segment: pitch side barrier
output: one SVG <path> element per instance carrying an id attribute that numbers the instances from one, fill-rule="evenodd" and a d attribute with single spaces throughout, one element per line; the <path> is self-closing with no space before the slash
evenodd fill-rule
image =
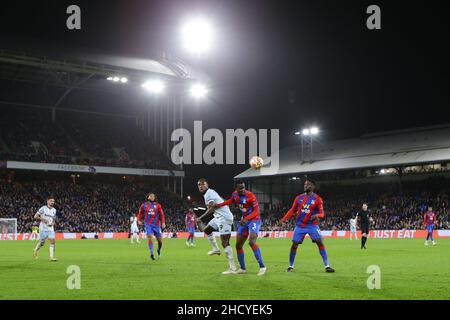
<path id="1" fill-rule="evenodd" d="M 369 238 L 392 239 L 426 238 L 427 230 L 371 230 L 369 234 Z M 98 239 L 124 239 L 128 238 L 129 234 L 128 232 L 106 232 L 102 233 L 56 233 L 56 240 L 69 239 L 77 240 L 82 239 L 96 239 L 96 235 Z M 0 233 L 0 240 L 37 240 L 38 236 L 31 233 Z M 291 238 L 294 231 L 262 231 L 258 233 L 260 238 Z M 324 230 L 320 232 L 324 238 L 349 238 L 350 234 L 350 231 L 344 230 Z M 189 232 L 177 232 L 175 237 L 174 233 L 162 232 L 162 238 L 188 238 Z M 438 238 L 450 238 L 450 230 L 434 230 L 434 236 Z M 194 237 L 201 238 L 206 236 L 201 232 L 196 232 Z M 232 232 L 232 237 L 236 237 L 236 232 Z M 361 237 L 361 232 L 358 230 L 358 236 Z M 144 238 L 145 234 L 141 232 L 141 237 Z M 220 235 L 215 232 L 216 237 Z"/>

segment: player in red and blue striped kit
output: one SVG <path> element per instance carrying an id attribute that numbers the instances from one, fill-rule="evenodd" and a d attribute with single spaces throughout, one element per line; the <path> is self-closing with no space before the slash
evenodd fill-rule
<path id="1" fill-rule="evenodd" d="M 186 227 L 188 231 L 189 235 L 187 240 L 185 245 L 194 247 L 195 246 L 194 241 L 194 236 L 197 225 L 197 218 L 192 209 L 189 209 L 188 213 L 186 214 L 185 221 Z"/>
<path id="2" fill-rule="evenodd" d="M 235 204 L 240 210 L 243 215 L 238 227 L 237 233 L 236 248 L 238 259 L 240 264 L 240 268 L 236 273 L 241 274 L 246 273 L 246 269 L 243 246 L 248 237 L 249 239 L 249 244 L 259 265 L 260 269 L 257 275 L 262 275 L 266 273 L 267 269 L 264 264 L 259 246 L 256 243 L 261 224 L 259 205 L 256 196 L 245 188 L 245 183 L 242 181 L 237 181 L 235 185 L 235 190 L 232 194 L 230 199 L 215 205 L 218 207 Z"/>
<path id="3" fill-rule="evenodd" d="M 311 237 L 312 241 L 316 243 L 319 249 L 320 254 L 322 257 L 326 272 L 334 272 L 334 270 L 329 266 L 327 253 L 319 228 L 319 219 L 324 218 L 325 214 L 323 208 L 323 201 L 321 197 L 314 193 L 316 182 L 310 179 L 307 179 L 304 184 L 304 189 L 305 193 L 298 195 L 295 199 L 291 208 L 281 220 L 281 224 L 291 217 L 296 213 L 296 226 L 294 231 L 289 259 L 289 266 L 287 270 L 289 272 L 293 271 L 294 267 L 294 263 L 298 247 L 298 245 L 302 243 L 307 233 Z"/>
<path id="4" fill-rule="evenodd" d="M 436 215 L 431 206 L 429 208 L 428 206 L 428 211 L 424 213 L 424 226 L 426 227 L 427 231 L 427 236 L 425 242 L 426 247 L 428 244 L 428 240 L 431 239 L 433 245 L 436 245 L 436 242 L 434 241 L 433 234 L 434 226 L 436 222 Z"/>
<path id="5" fill-rule="evenodd" d="M 165 226 L 165 218 L 163 210 L 160 204 L 156 200 L 156 195 L 153 193 L 149 193 L 146 197 L 148 201 L 144 202 L 140 207 L 138 215 L 138 220 L 140 225 L 142 225 L 142 219 L 144 220 L 151 260 L 155 260 L 153 252 L 153 245 L 152 236 L 154 235 L 157 240 L 158 244 L 157 252 L 158 256 L 158 260 L 161 256 L 162 241 L 161 232 L 161 226 L 164 230 Z"/>

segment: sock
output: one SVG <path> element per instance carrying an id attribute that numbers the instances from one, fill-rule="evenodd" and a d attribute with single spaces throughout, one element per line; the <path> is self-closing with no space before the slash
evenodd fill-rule
<path id="1" fill-rule="evenodd" d="M 327 267 L 329 266 L 327 254 L 326 249 L 324 245 L 320 245 L 322 246 L 319 246 L 319 250 L 321 257 L 322 255 L 323 262 L 326 268 Z"/>
<path id="2" fill-rule="evenodd" d="M 367 237 L 363 236 L 362 235 L 361 242 L 361 247 L 362 249 L 365 245 Z"/>
<path id="3" fill-rule="evenodd" d="M 191 237 L 191 243 L 194 244 L 194 234 L 192 234 Z"/>
<path id="4" fill-rule="evenodd" d="M 297 252 L 297 248 L 292 248 L 291 246 L 291 249 L 289 257 L 289 265 L 290 267 L 294 267 L 294 263 Z"/>
<path id="5" fill-rule="evenodd" d="M 237 251 L 237 255 L 238 259 L 241 269 L 246 270 L 245 262 L 244 251 L 242 248 L 237 248 L 236 251 Z"/>
<path id="6" fill-rule="evenodd" d="M 162 242 L 161 245 L 159 242 L 158 245 L 157 252 L 159 256 L 161 251 L 162 246 Z"/>
<path id="7" fill-rule="evenodd" d="M 148 239 L 148 245 L 150 252 L 151 255 L 153 255 L 153 243 L 151 239 Z"/>
<path id="8" fill-rule="evenodd" d="M 43 245 L 41 241 L 39 241 L 34 250 L 36 253 Z"/>
<path id="9" fill-rule="evenodd" d="M 220 250 L 218 247 L 216 240 L 216 239 L 213 234 L 212 232 L 209 236 L 208 234 L 207 237 L 209 241 L 212 246 L 213 250 L 217 251 Z"/>
<path id="10" fill-rule="evenodd" d="M 236 269 L 232 248 L 229 244 L 224 250 L 225 253 L 227 258 L 228 258 L 230 268 L 232 269 Z"/>
<path id="11" fill-rule="evenodd" d="M 258 245 L 256 244 L 252 244 L 250 245 L 253 251 L 255 257 L 259 264 L 260 268 L 264 268 L 265 266 L 263 262 L 263 261 L 262 257 L 261 252 Z"/>
<path id="12" fill-rule="evenodd" d="M 49 250 L 50 252 L 50 258 L 53 258 L 54 256 L 54 246 L 55 246 L 54 244 L 50 244 Z"/>

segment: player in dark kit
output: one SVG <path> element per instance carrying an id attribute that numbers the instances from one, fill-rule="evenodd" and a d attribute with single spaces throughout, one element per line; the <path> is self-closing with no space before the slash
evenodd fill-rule
<path id="1" fill-rule="evenodd" d="M 221 203 L 214 205 L 217 207 L 221 207 L 226 205 L 230 206 L 234 203 L 241 210 L 242 215 L 237 232 L 236 244 L 236 248 L 239 264 L 240 262 L 240 268 L 236 273 L 241 274 L 246 273 L 246 270 L 243 245 L 249 237 L 249 244 L 259 265 L 260 269 L 257 275 L 259 276 L 263 275 L 268 271 L 264 264 L 259 246 L 256 243 L 261 225 L 260 211 L 258 202 L 256 196 L 245 188 L 245 183 L 242 181 L 237 181 L 235 185 L 235 191 L 232 193 L 231 198 Z"/>
<path id="2" fill-rule="evenodd" d="M 371 219 L 370 216 L 370 210 L 369 212 L 367 203 L 363 203 L 362 208 L 363 209 L 356 214 L 358 222 L 359 220 L 360 225 L 360 229 L 362 234 L 361 241 L 361 249 L 366 249 L 365 245 L 369 234 L 369 224 Z"/>
<path id="3" fill-rule="evenodd" d="M 433 237 L 433 231 L 436 221 L 436 214 L 433 210 L 431 206 L 429 208 L 428 206 L 428 211 L 424 213 L 424 227 L 426 227 L 427 231 L 427 236 L 425 241 L 425 245 L 428 246 L 428 240 L 431 239 L 433 245 L 437 245 Z"/>
<path id="4" fill-rule="evenodd" d="M 314 193 L 316 182 L 310 179 L 307 179 L 304 184 L 304 193 L 297 196 L 291 208 L 281 220 L 281 224 L 296 213 L 296 226 L 294 230 L 289 258 L 289 266 L 287 270 L 289 272 L 293 271 L 294 267 L 294 263 L 298 247 L 298 245 L 303 243 L 304 238 L 308 233 L 310 237 L 317 245 L 324 264 L 326 272 L 335 272 L 335 270 L 329 266 L 327 253 L 319 228 L 319 219 L 324 218 L 325 214 L 323 208 L 323 201 L 321 197 Z"/>
<path id="5" fill-rule="evenodd" d="M 165 227 L 165 216 L 163 210 L 161 206 L 156 200 L 156 195 L 153 193 L 149 193 L 146 198 L 148 200 L 142 204 L 139 210 L 138 217 L 138 221 L 139 225 L 142 225 L 142 219 L 144 220 L 145 226 L 148 242 L 148 246 L 150 253 L 150 259 L 155 260 L 153 252 L 153 243 L 152 238 L 153 234 L 156 237 L 158 244 L 157 252 L 158 256 L 158 260 L 161 256 L 162 240 L 161 228 L 164 229 Z"/>

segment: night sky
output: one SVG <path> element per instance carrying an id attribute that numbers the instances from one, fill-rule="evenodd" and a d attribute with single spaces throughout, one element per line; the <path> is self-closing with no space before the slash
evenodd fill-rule
<path id="1" fill-rule="evenodd" d="M 204 127 L 227 128 L 280 128 L 282 146 L 297 143 L 293 132 L 305 125 L 313 124 L 321 127 L 321 139 L 333 139 L 359 136 L 364 133 L 446 123 L 450 122 L 450 61 L 449 37 L 450 25 L 443 1 L 422 2 L 418 5 L 410 1 L 263 1 L 259 0 L 159 1 L 16 1 L 12 4 L 2 3 L 0 17 L 0 36 L 18 39 L 28 38 L 43 43 L 56 43 L 87 50 L 94 49 L 113 54 L 147 57 L 152 49 L 159 48 L 177 55 L 208 75 L 211 87 L 210 100 L 198 108 L 186 111 L 187 120 L 203 120 Z M 191 14 L 203 14 L 213 22 L 217 31 L 217 41 L 210 55 L 195 59 L 181 50 L 179 35 L 180 20 Z M 243 170 L 245 166 L 198 166 L 187 168 L 186 190 L 195 194 L 195 179 L 202 175 L 209 178 L 219 191 L 226 194 L 231 192 L 233 176 Z M 82 11 L 82 31 L 68 31 L 65 27 L 65 8 L 71 4 L 78 4 Z M 374 3 L 381 7 L 382 30 L 367 30 L 366 25 L 366 7 Z"/>

